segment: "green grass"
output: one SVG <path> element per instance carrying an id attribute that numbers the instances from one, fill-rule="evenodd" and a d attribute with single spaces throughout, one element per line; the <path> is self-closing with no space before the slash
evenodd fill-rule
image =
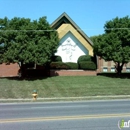
<path id="1" fill-rule="evenodd" d="M 122 78 L 114 78 L 102 76 L 70 76 L 72 77 L 67 76 L 63 77 L 58 76 L 56 77 L 50 77 L 41 79 L 31 80 L 21 80 L 10 78 L 1 78 L 0 81 L 0 98 L 32 98 L 32 93 L 35 88 L 38 92 L 38 97 L 44 98 L 47 97 L 72 97 L 91 96 L 118 95 L 130 95 L 130 79 L 128 78 L 120 79 Z"/>

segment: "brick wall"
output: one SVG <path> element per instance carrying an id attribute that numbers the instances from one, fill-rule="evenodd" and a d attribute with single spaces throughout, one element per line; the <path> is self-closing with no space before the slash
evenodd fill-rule
<path id="1" fill-rule="evenodd" d="M 0 64 L 0 77 L 9 77 L 18 76 L 18 73 L 19 67 L 17 63 L 13 64 L 8 64 L 2 63 L 4 64 Z"/>
<path id="2" fill-rule="evenodd" d="M 93 71 L 81 70 L 50 70 L 50 76 L 89 76 L 87 75 L 96 76 L 97 75 L 97 71 Z"/>
<path id="3" fill-rule="evenodd" d="M 98 57 L 98 70 L 97 68 L 98 73 L 102 73 L 103 71 L 104 66 L 106 69 L 107 67 L 107 72 L 112 72 L 111 69 L 114 68 L 115 68 L 115 63 L 112 61 L 107 62 L 102 59 Z M 130 61 L 129 63 L 124 65 L 123 68 L 122 72 L 127 72 L 126 68 L 130 68 Z"/>

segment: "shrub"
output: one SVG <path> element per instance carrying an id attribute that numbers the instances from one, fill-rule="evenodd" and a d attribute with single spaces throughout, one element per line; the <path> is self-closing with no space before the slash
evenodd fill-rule
<path id="1" fill-rule="evenodd" d="M 62 58 L 59 56 L 52 56 L 52 62 L 62 62 Z"/>
<path id="2" fill-rule="evenodd" d="M 82 61 L 84 62 L 80 62 L 79 65 L 79 69 L 90 70 L 96 70 L 96 64 L 94 62 L 90 61 Z"/>
<path id="3" fill-rule="evenodd" d="M 50 67 L 52 69 L 78 69 L 78 64 L 77 63 L 67 62 L 69 63 L 57 62 L 51 62 Z"/>
<path id="4" fill-rule="evenodd" d="M 91 56 L 87 55 L 83 55 L 78 58 L 78 63 L 85 61 L 91 61 Z"/>
<path id="5" fill-rule="evenodd" d="M 60 62 L 51 62 L 50 64 L 50 68 L 53 69 L 68 69 L 69 67 L 66 63 Z"/>
<path id="6" fill-rule="evenodd" d="M 97 63 L 97 58 L 95 54 L 92 58 L 91 56 L 91 61 L 95 63 Z"/>
<path id="7" fill-rule="evenodd" d="M 67 69 L 78 69 L 78 64 L 76 63 L 68 62 L 66 63 L 69 68 Z"/>

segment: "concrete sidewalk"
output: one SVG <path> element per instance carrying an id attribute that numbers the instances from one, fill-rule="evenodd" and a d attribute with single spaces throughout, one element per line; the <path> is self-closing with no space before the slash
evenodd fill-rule
<path id="1" fill-rule="evenodd" d="M 36 101 L 36 102 L 40 102 L 55 101 L 73 101 L 88 100 L 101 100 L 116 99 L 130 99 L 130 95 L 115 95 L 109 96 L 111 95 L 107 96 L 92 96 L 78 97 L 60 97 L 46 98 L 42 98 L 38 97 Z M 1 103 L 6 102 L 30 102 L 34 101 L 33 98 L 27 98 L 23 99 L 25 98 L 11 99 L 12 98 L 8 99 L 0 99 L 0 103 L 3 102 Z"/>

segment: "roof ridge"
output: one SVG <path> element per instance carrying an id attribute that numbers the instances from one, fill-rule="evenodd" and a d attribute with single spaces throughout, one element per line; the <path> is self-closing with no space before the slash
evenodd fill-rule
<path id="1" fill-rule="evenodd" d="M 64 17 L 66 17 L 66 18 L 75 29 L 91 44 L 92 47 L 93 45 L 93 43 L 89 38 L 82 30 L 69 16 L 66 12 L 64 12 L 51 24 L 51 28 L 52 27 L 57 24 L 59 20 L 60 20 Z"/>

